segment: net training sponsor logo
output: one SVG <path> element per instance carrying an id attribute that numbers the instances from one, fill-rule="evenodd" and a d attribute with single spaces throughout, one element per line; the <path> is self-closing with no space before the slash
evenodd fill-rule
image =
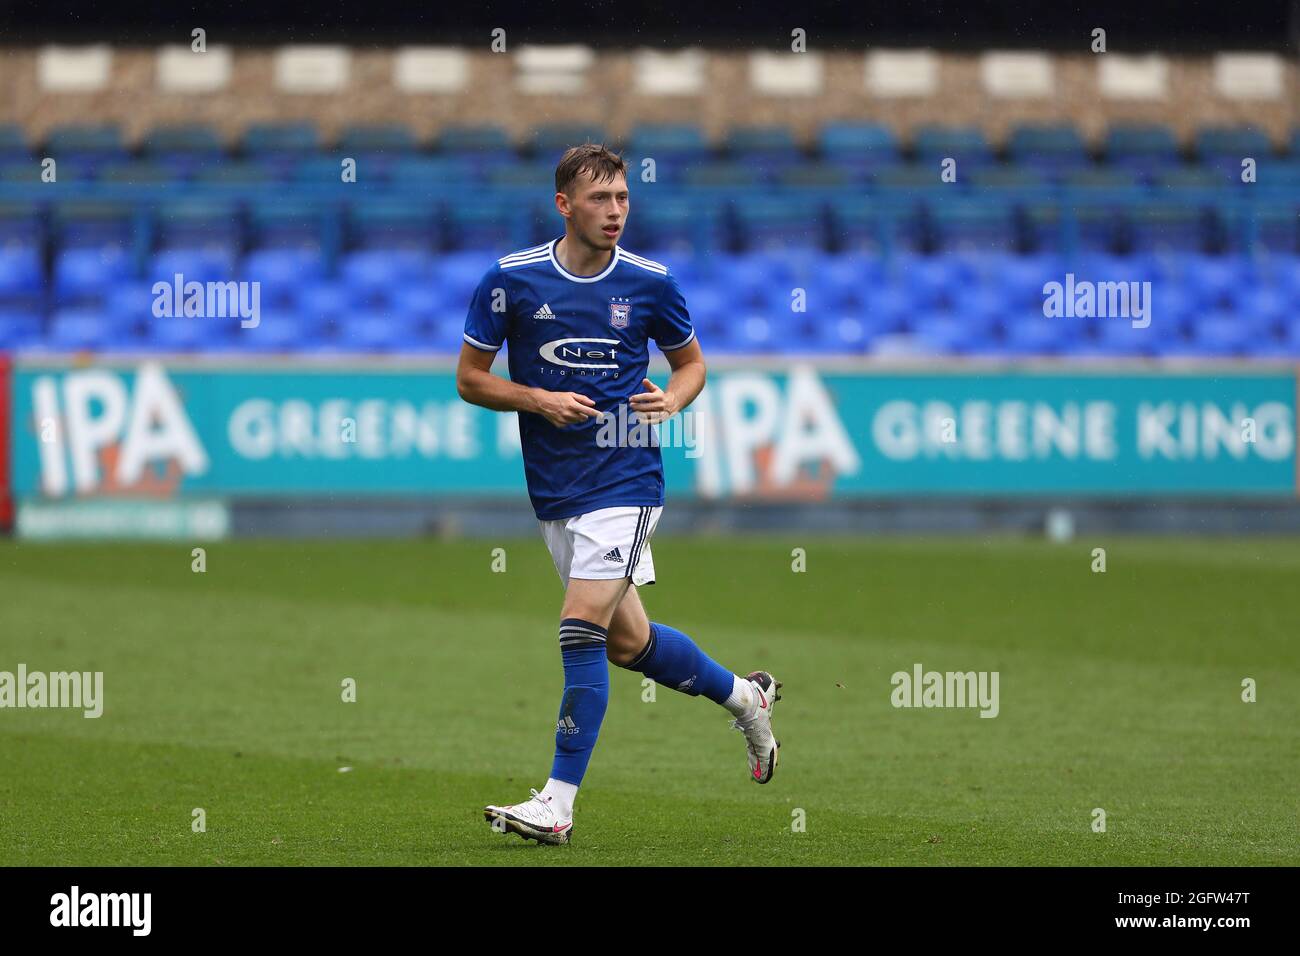
<path id="1" fill-rule="evenodd" d="M 618 339 L 602 338 L 572 337 L 553 340 L 539 346 L 539 355 L 551 368 L 543 365 L 543 369 L 547 374 L 570 375 L 595 375 L 617 379 L 619 375 L 618 354 L 622 344 Z"/>

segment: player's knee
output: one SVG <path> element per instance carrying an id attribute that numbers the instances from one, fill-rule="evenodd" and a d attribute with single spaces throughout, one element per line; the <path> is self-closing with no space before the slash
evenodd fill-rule
<path id="1" fill-rule="evenodd" d="M 629 646 L 616 644 L 612 640 L 607 643 L 606 653 L 609 663 L 626 669 L 636 658 L 637 652 Z"/>
<path id="2" fill-rule="evenodd" d="M 626 668 L 634 662 L 644 648 L 646 641 L 646 635 L 638 636 L 635 632 L 617 627 L 611 627 L 608 635 L 606 647 L 607 660 L 613 665 Z"/>

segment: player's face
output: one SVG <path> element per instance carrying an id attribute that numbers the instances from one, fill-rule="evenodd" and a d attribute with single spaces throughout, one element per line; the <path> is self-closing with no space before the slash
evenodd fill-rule
<path id="1" fill-rule="evenodd" d="M 561 212 L 565 213 L 573 233 L 583 242 L 596 249 L 613 250 L 625 227 L 629 207 L 627 183 L 623 174 L 616 174 L 613 179 L 602 182 L 593 182 L 590 173 L 584 172 L 575 183 L 569 195 L 560 194 L 567 202 L 561 204 Z"/>

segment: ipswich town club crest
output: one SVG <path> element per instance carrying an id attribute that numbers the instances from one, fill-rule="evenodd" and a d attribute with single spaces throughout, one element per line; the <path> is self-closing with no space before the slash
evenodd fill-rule
<path id="1" fill-rule="evenodd" d="M 630 301 L 620 301 L 616 300 L 610 302 L 610 323 L 613 328 L 619 329 L 623 329 L 628 326 L 631 307 Z"/>

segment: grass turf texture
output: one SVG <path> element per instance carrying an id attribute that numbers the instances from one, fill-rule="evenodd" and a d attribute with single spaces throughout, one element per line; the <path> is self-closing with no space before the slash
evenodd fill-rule
<path id="1" fill-rule="evenodd" d="M 776 779 L 763 788 L 748 781 L 742 739 L 717 705 L 663 688 L 643 703 L 640 675 L 611 667 L 611 703 L 577 810 L 573 845 L 552 849 L 494 833 L 481 819 L 484 803 L 520 801 L 548 775 L 562 676 L 555 635 L 561 589 L 540 541 L 228 542 L 207 547 L 207 573 L 192 573 L 189 545 L 0 543 L 0 670 L 103 670 L 106 707 L 97 721 L 70 710 L 0 710 L 0 864 L 523 864 L 1300 864 L 1297 803 L 1300 744 L 1300 541 L 1114 539 L 1063 546 L 1020 540 L 811 539 L 793 537 L 656 540 L 659 584 L 642 591 L 651 616 L 684 629 L 726 667 L 772 670 L 786 685 L 775 723 L 784 746 Z M 893 709 L 889 676 L 918 662 L 933 670 L 999 670 L 1001 715 L 981 720 L 975 710 Z M 1090 572 L 1092 546 L 1107 546 L 1108 573 Z M 505 544 L 509 571 L 492 573 L 490 548 Z M 791 548 L 807 549 L 807 573 L 791 573 Z M 1242 703 L 1240 682 L 1258 681 L 1258 703 Z M 357 703 L 341 702 L 343 678 L 357 680 Z M 1090 830 L 1093 808 L 1106 809 L 1107 833 Z M 206 833 L 191 832 L 193 808 L 206 810 Z M 806 832 L 791 831 L 796 809 L 805 811 Z"/>

